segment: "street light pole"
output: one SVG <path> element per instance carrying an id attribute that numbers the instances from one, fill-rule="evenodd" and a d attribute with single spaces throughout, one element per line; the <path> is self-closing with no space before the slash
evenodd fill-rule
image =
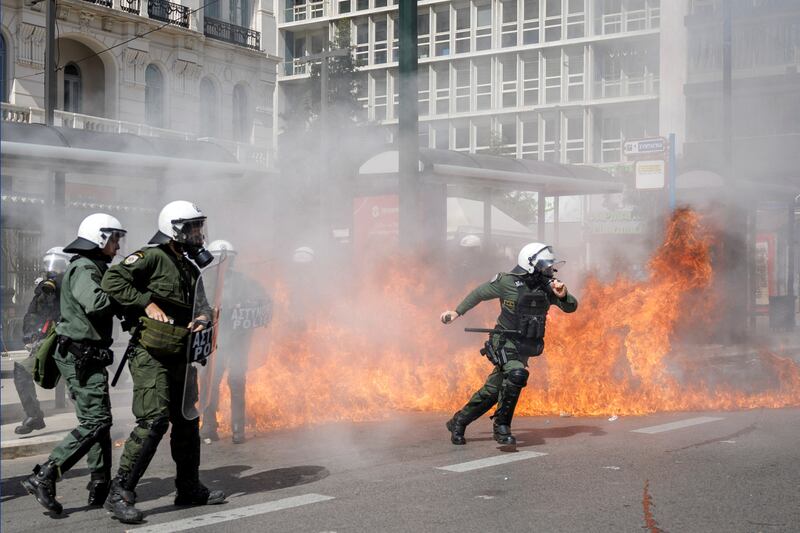
<path id="1" fill-rule="evenodd" d="M 56 75 L 56 67 L 57 69 L 55 54 L 56 47 L 55 38 L 56 0 L 46 0 L 46 33 L 44 85 L 45 83 L 45 118 L 47 126 L 54 126 L 54 111 L 57 104 Z"/>
<path id="2" fill-rule="evenodd" d="M 420 194 L 417 72 L 418 64 L 417 35 L 417 0 L 400 0 L 398 21 L 399 29 L 399 67 L 398 138 L 399 166 L 399 236 L 401 248 L 407 251 L 412 251 L 419 242 Z"/>

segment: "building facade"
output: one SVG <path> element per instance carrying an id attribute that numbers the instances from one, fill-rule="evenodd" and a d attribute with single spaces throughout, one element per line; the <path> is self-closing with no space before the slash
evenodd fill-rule
<path id="1" fill-rule="evenodd" d="M 421 0 L 418 9 L 420 146 L 461 151 L 502 153 L 516 157 L 574 163 L 619 162 L 624 139 L 658 134 L 660 0 Z M 398 82 L 398 4 L 391 0 L 349 0 L 331 1 L 283 0 L 278 11 L 278 49 L 286 57 L 278 76 L 280 106 L 285 109 L 292 105 L 292 86 L 309 76 L 309 64 L 301 58 L 319 52 L 342 24 L 348 24 L 356 58 L 359 62 L 365 118 L 392 127 L 397 124 Z"/>

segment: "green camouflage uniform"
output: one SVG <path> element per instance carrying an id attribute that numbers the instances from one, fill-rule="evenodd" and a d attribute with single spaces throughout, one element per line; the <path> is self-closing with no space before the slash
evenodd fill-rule
<path id="1" fill-rule="evenodd" d="M 128 354 L 130 370 L 134 384 L 132 408 L 137 424 L 125 443 L 120 462 L 118 476 L 124 480 L 123 487 L 132 492 L 155 453 L 158 444 L 171 423 L 170 445 L 173 459 L 176 464 L 176 484 L 177 488 L 194 486 L 198 481 L 200 454 L 199 420 L 185 420 L 182 414 L 182 407 L 187 367 L 187 352 L 185 346 L 169 354 L 152 354 L 142 345 L 140 332 L 134 329 Z M 125 308 L 126 319 L 135 321 L 145 316 L 145 308 L 152 302 L 157 304 L 178 328 L 186 328 L 192 319 L 195 288 L 199 274 L 197 267 L 186 257 L 174 254 L 166 244 L 144 248 L 130 255 L 122 262 L 111 267 L 103 278 L 102 287 Z"/>
<path id="2" fill-rule="evenodd" d="M 54 356 L 55 362 L 73 400 L 79 425 L 67 435 L 49 457 L 62 474 L 74 465 L 86 453 L 89 468 L 96 478 L 108 480 L 111 467 L 111 449 L 110 430 L 112 419 L 107 373 L 105 363 L 91 362 L 87 369 L 79 374 L 76 370 L 76 355 L 67 347 L 88 346 L 107 349 L 112 343 L 113 314 L 113 302 L 100 286 L 101 279 L 108 266 L 104 261 L 80 256 L 72 261 L 64 275 L 60 293 L 61 320 L 56 327 L 56 334 L 67 343 L 61 343 Z"/>
<path id="3" fill-rule="evenodd" d="M 503 365 L 495 367 L 484 384 L 461 409 L 460 413 L 468 420 L 475 420 L 486 412 L 496 403 L 502 403 L 502 393 L 507 387 L 507 375 L 513 370 L 526 368 L 529 357 L 518 352 L 513 339 L 500 334 L 492 334 L 491 343 L 495 350 L 504 349 L 509 361 Z M 518 287 L 523 281 L 521 276 L 513 273 L 500 273 L 492 280 L 481 285 L 468 294 L 456 308 L 456 312 L 461 316 L 481 302 L 496 299 L 500 299 L 501 311 L 505 309 L 497 319 L 496 329 L 515 329 L 516 325 L 513 320 L 519 293 Z M 576 311 L 578 303 L 575 297 L 568 293 L 562 300 L 550 291 L 546 291 L 549 305 L 555 305 L 565 312 L 570 313 Z"/>

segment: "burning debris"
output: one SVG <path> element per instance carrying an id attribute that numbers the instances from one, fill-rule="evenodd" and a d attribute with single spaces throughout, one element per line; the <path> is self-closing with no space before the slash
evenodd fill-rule
<path id="1" fill-rule="evenodd" d="M 675 340 L 686 331 L 713 327 L 720 299 L 714 288 L 712 260 L 715 235 L 696 211 L 681 209 L 672 214 L 661 245 L 652 254 L 644 281 L 620 276 L 608 284 L 591 277 L 583 285 L 580 310 L 572 316 L 552 313 L 548 320 L 548 343 L 543 356 L 531 359 L 531 378 L 516 411 L 523 415 L 625 416 L 661 411 L 800 406 L 800 368 L 794 361 L 765 352 L 760 358 L 762 373 L 766 375 L 759 390 L 744 389 L 735 383 L 710 379 L 706 374 L 685 368 L 692 355 Z M 291 315 L 291 288 L 280 284 L 275 291 L 275 318 L 271 327 L 255 336 L 250 348 L 251 371 L 246 382 L 250 428 L 261 430 L 341 420 L 359 421 L 382 418 L 397 410 L 450 412 L 459 406 L 461 400 L 481 384 L 488 367 L 469 337 L 442 330 L 436 312 L 460 296 L 439 284 L 435 273 L 409 260 L 396 262 L 387 270 L 360 273 L 355 286 L 341 288 L 341 297 L 318 303 L 315 312 L 299 324 Z M 497 309 L 486 305 L 479 317 L 488 324 Z"/>

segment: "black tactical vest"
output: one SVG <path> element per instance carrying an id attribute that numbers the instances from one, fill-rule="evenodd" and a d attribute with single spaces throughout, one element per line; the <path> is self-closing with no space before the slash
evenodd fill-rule
<path id="1" fill-rule="evenodd" d="M 546 290 L 540 286 L 532 289 L 525 283 L 520 283 L 517 288 L 518 294 L 514 312 L 503 306 L 500 316 L 505 315 L 505 319 L 513 324 L 518 334 L 509 336 L 514 343 L 520 355 L 528 357 L 540 355 L 544 349 L 544 340 L 546 319 L 550 304 Z"/>

